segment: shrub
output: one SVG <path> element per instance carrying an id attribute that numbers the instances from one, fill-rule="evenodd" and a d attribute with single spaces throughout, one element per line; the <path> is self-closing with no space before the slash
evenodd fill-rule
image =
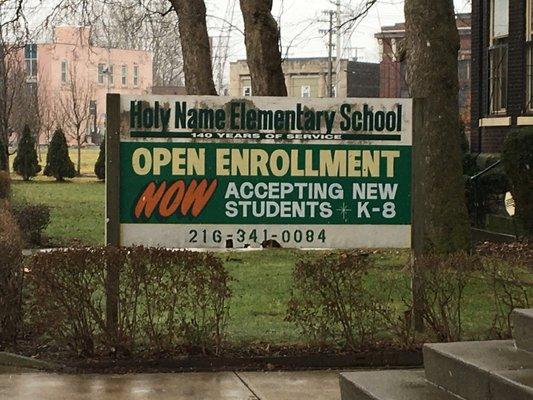
<path id="1" fill-rule="evenodd" d="M 22 136 L 19 142 L 16 156 L 14 160 L 13 167 L 14 171 L 23 177 L 23 181 L 27 181 L 32 177 L 36 176 L 41 171 L 41 167 L 38 162 L 38 160 L 35 141 L 27 124 L 25 125 L 23 131 Z"/>
<path id="2" fill-rule="evenodd" d="M 133 343 L 146 339 L 152 349 L 163 350 L 180 345 L 200 349 L 204 353 L 209 349 L 219 350 L 221 345 L 228 312 L 227 301 L 230 295 L 229 285 L 229 276 L 220 259 L 212 254 L 136 247 L 131 249 L 125 257 L 125 262 L 121 271 L 121 308 L 129 310 L 123 314 L 128 320 L 123 321 L 123 332 Z"/>
<path id="3" fill-rule="evenodd" d="M 144 350 L 156 351 L 169 350 L 181 347 L 219 352 L 221 345 L 228 312 L 227 300 L 231 294 L 228 287 L 229 276 L 220 259 L 210 254 L 136 247 L 132 248 L 109 248 L 75 249 L 38 254 L 31 261 L 31 294 L 30 310 L 35 319 L 32 323 L 36 332 L 49 335 L 54 341 L 83 355 L 90 355 L 100 348 L 111 351 L 114 346 L 126 352 Z M 120 270 L 119 304 L 119 331 L 118 342 L 106 331 L 105 314 L 105 265 L 113 262 Z"/>
<path id="4" fill-rule="evenodd" d="M 0 208 L 0 317 L 0 342 L 11 342 L 15 340 L 19 331 L 21 319 L 21 300 L 23 273 L 22 268 L 22 243 L 17 226 L 12 216 L 6 208 Z"/>
<path id="5" fill-rule="evenodd" d="M 462 314 L 465 288 L 472 277 L 473 273 L 479 266 L 479 257 L 460 252 L 448 255 L 428 255 L 420 258 L 416 261 L 423 272 L 423 280 L 424 284 L 423 297 L 424 308 L 423 317 L 427 326 L 439 341 L 460 341 L 462 336 Z"/>
<path id="6" fill-rule="evenodd" d="M 94 167 L 94 171 L 96 175 L 99 180 L 105 180 L 105 141 L 104 139 L 100 145 L 99 155 Z"/>
<path id="7" fill-rule="evenodd" d="M 509 134 L 504 143 L 502 154 L 502 160 L 507 174 L 511 182 L 511 188 L 516 206 L 516 216 L 522 222 L 527 234 L 529 238 L 533 238 L 533 129 L 529 128 Z"/>
<path id="8" fill-rule="evenodd" d="M 373 342 L 375 336 L 385 325 L 383 315 L 388 313 L 387 307 L 376 295 L 365 288 L 364 279 L 370 268 L 370 263 L 366 255 L 357 252 L 339 253 L 329 253 L 317 258 L 303 260 L 298 262 L 293 273 L 293 285 L 286 320 L 296 324 L 303 334 L 308 336 L 320 343 L 331 341 L 336 344 L 343 344 L 352 350 Z"/>
<path id="9" fill-rule="evenodd" d="M 61 129 L 57 129 L 54 133 L 48 149 L 47 158 L 47 163 L 44 172 L 45 175 L 54 177 L 58 181 L 62 181 L 66 178 L 71 178 L 77 175 L 73 163 L 69 157 L 67 144 L 65 136 Z"/>
<path id="10" fill-rule="evenodd" d="M 29 245 L 35 245 L 39 246 L 42 245 L 42 232 L 46 229 L 50 222 L 50 209 L 47 205 L 39 204 L 16 203 L 12 205 L 12 211 L 22 234 L 25 243 Z"/>
<path id="11" fill-rule="evenodd" d="M 29 264 L 30 272 L 28 276 L 29 284 L 28 291 L 32 296 L 28 303 L 28 314 L 31 318 L 31 327 L 36 334 L 45 333 L 60 345 L 64 345 L 82 355 L 88 356 L 94 354 L 95 346 L 105 341 L 105 298 L 104 294 L 105 280 L 105 261 L 101 249 L 70 249 L 63 251 L 55 251 L 48 253 L 38 253 L 33 256 Z"/>
<path id="12" fill-rule="evenodd" d="M 530 308 L 531 304 L 529 296 L 533 291 L 533 268 L 531 265 L 531 258 L 528 259 L 515 256 L 510 257 L 506 256 L 500 257 L 493 256 L 484 258 L 483 262 L 482 275 L 485 280 L 489 285 L 494 305 L 494 317 L 491 330 L 491 335 L 501 339 L 512 338 L 512 323 L 511 319 L 512 311 L 516 308 Z"/>
<path id="13" fill-rule="evenodd" d="M 9 173 L 5 171 L 0 170 L 0 203 L 2 199 L 3 200 L 8 200 L 10 196 L 11 192 L 11 179 Z"/>

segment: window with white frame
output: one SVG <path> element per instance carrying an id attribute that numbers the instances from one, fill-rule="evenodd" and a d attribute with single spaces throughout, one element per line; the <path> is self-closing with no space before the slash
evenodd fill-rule
<path id="1" fill-rule="evenodd" d="M 126 65 L 122 65 L 121 70 L 121 84 L 122 86 L 126 86 L 127 84 L 127 67 Z"/>
<path id="2" fill-rule="evenodd" d="M 133 70 L 133 83 L 134 87 L 138 87 L 139 85 L 139 67 L 138 65 L 134 65 Z"/>
<path id="3" fill-rule="evenodd" d="M 244 86 L 243 89 L 243 95 L 244 97 L 248 97 L 252 96 L 252 90 L 251 86 Z"/>
<path id="4" fill-rule="evenodd" d="M 531 41 L 526 43 L 526 111 L 533 111 L 533 44 Z"/>
<path id="5" fill-rule="evenodd" d="M 488 108 L 489 114 L 501 114 L 506 113 L 507 103 L 508 65 L 508 51 L 509 15 L 509 0 L 490 0 L 490 37 L 488 53 L 489 57 L 489 101 Z"/>
<path id="6" fill-rule="evenodd" d="M 108 82 L 110 86 L 114 86 L 114 65 L 112 64 L 111 63 L 108 67 L 107 72 L 108 78 Z"/>
<path id="7" fill-rule="evenodd" d="M 302 85 L 301 88 L 301 97 L 303 98 L 307 98 L 311 97 L 311 87 L 308 85 Z"/>
<path id="8" fill-rule="evenodd" d="M 490 20 L 491 24 L 491 42 L 496 39 L 500 38 L 504 38 L 508 36 L 509 30 L 509 0 L 490 0 L 491 4 L 490 9 L 491 16 Z"/>
<path id="9" fill-rule="evenodd" d="M 61 82 L 63 83 L 67 83 L 68 81 L 68 62 L 67 60 L 63 60 L 61 63 Z"/>
<path id="10" fill-rule="evenodd" d="M 101 63 L 99 63 L 98 66 L 98 84 L 103 85 L 106 71 L 105 70 L 105 64 Z"/>
<path id="11" fill-rule="evenodd" d="M 526 41 L 532 41 L 533 39 L 533 0 L 526 0 L 527 5 L 526 8 Z"/>
<path id="12" fill-rule="evenodd" d="M 27 78 L 37 78 L 37 44 L 29 44 L 25 46 L 25 58 L 26 74 Z"/>
<path id="13" fill-rule="evenodd" d="M 526 77 L 526 111 L 533 111 L 533 0 L 526 0 L 527 7 L 526 8 Z"/>

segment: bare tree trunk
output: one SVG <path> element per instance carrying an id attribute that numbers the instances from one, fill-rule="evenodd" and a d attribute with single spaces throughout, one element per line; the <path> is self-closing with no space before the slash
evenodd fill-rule
<path id="1" fill-rule="evenodd" d="M 419 253 L 431 252 L 444 253 L 470 249 L 470 233 L 462 175 L 462 158 L 460 144 L 460 130 L 458 104 L 458 78 L 457 61 L 459 46 L 459 39 L 452 0 L 405 0 L 407 54 L 408 58 L 408 74 L 407 78 L 413 98 L 425 98 L 424 123 L 423 136 L 419 138 L 419 148 L 414 167 L 419 176 L 417 182 L 424 199 L 422 203 L 424 219 L 422 226 L 423 233 Z"/>
<path id="2" fill-rule="evenodd" d="M 458 78 L 457 61 L 459 46 L 459 39 L 452 0 L 405 0 L 407 62 L 408 66 L 407 80 L 413 97 L 425 99 L 422 114 L 422 126 L 414 140 L 416 152 L 413 159 L 415 193 L 414 193 L 416 225 L 415 239 L 413 244 L 414 254 L 412 290 L 413 290 L 413 318 L 415 329 L 420 332 L 424 329 L 425 297 L 424 271 L 420 267 L 418 260 L 421 255 L 433 252 L 443 254 L 470 249 L 470 229 L 465 200 L 464 185 L 462 175 L 462 158 L 460 144 L 460 131 L 458 101 Z"/>
<path id="3" fill-rule="evenodd" d="M 0 171 L 9 171 L 9 146 L 8 129 L 7 131 L 8 123 L 7 107 L 6 100 L 7 96 L 6 92 L 7 84 L 6 80 L 7 77 L 5 61 L 6 56 L 5 51 L 2 32 L 0 27 Z"/>
<path id="4" fill-rule="evenodd" d="M 260 0 L 240 0 L 240 5 L 243 16 L 245 27 L 245 41 L 247 53 L 247 59 L 251 77 L 253 95 L 258 96 L 287 96 L 287 90 L 284 76 L 281 64 L 282 63 L 279 45 L 279 40 L 280 36 L 277 24 L 271 13 L 272 1 Z"/>
<path id="5" fill-rule="evenodd" d="M 169 0 L 173 7 L 177 13 L 179 21 L 179 30 L 184 63 L 184 73 L 188 95 L 217 95 L 213 79 L 211 53 L 210 42 L 208 35 L 206 21 L 206 8 L 203 0 Z"/>
<path id="6" fill-rule="evenodd" d="M 77 136 L 77 175 L 80 176 L 81 176 L 81 139 L 78 131 Z"/>

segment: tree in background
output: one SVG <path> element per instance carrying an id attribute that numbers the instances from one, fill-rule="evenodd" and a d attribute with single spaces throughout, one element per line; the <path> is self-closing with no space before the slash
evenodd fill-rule
<path id="1" fill-rule="evenodd" d="M 31 116 L 32 103 L 22 99 L 28 94 L 25 71 L 18 57 L 21 44 L 17 42 L 13 43 L 4 39 L 2 29 L 0 29 L 0 170 L 9 170 L 9 158 L 10 154 L 9 149 L 16 140 L 16 133 L 21 131 L 28 116 Z"/>
<path id="2" fill-rule="evenodd" d="M 169 0 L 177 14 L 179 21 L 179 31 L 181 42 L 184 66 L 184 72 L 187 91 L 189 95 L 217 95 L 213 78 L 210 42 L 207 30 L 206 15 L 206 9 L 204 0 Z"/>
<path id="3" fill-rule="evenodd" d="M 271 13 L 272 7 L 272 1 L 258 0 L 240 0 L 240 5 L 244 21 L 245 29 L 245 42 L 247 54 L 247 59 L 251 77 L 252 89 L 252 93 L 256 96 L 287 96 L 287 91 L 284 74 L 282 68 L 282 61 L 279 47 L 280 37 L 278 26 Z"/>
<path id="4" fill-rule="evenodd" d="M 105 180 L 105 138 L 100 145 L 100 148 L 99 155 L 96 162 L 94 167 L 94 171 L 96 175 L 99 180 Z"/>
<path id="5" fill-rule="evenodd" d="M 153 56 L 153 76 L 154 86 L 183 86 L 183 58 L 179 49 L 180 41 L 178 33 L 178 18 L 174 12 L 169 12 L 169 5 L 168 0 L 123 0 L 119 2 L 104 3 L 99 7 L 101 11 L 94 17 L 92 35 L 100 46 L 108 48 L 120 48 L 150 51 Z"/>
<path id="6" fill-rule="evenodd" d="M 14 171 L 23 177 L 23 181 L 27 181 L 32 177 L 36 176 L 41 170 L 41 166 L 39 165 L 35 141 L 28 125 L 25 125 L 22 135 L 19 141 L 16 156 L 14 160 L 13 167 Z"/>
<path id="7" fill-rule="evenodd" d="M 61 129 L 57 129 L 54 133 L 48 149 L 47 158 L 47 163 L 44 172 L 45 175 L 54 177 L 58 181 L 64 181 L 64 178 L 73 178 L 77 174 L 73 163 L 69 157 L 67 144 L 65 136 Z"/>
<path id="8" fill-rule="evenodd" d="M 77 156 L 76 171 L 79 176 L 81 173 L 81 147 L 88 142 L 89 136 L 89 125 L 91 117 L 90 107 L 93 91 L 92 85 L 79 77 L 75 68 L 71 68 L 69 72 L 69 79 L 64 94 L 59 96 L 57 110 L 63 117 L 62 123 L 66 129 L 67 136 L 76 142 Z"/>

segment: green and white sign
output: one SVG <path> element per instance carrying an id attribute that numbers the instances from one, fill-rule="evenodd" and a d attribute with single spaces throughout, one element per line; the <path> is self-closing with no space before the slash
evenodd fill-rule
<path id="1" fill-rule="evenodd" d="M 275 240 L 284 247 L 316 248 L 411 247 L 411 158 L 413 105 L 411 99 L 354 99 L 229 98 L 215 97 L 120 96 L 120 128 L 118 146 L 120 165 L 108 164 L 108 169 L 118 168 L 118 188 L 108 188 L 108 194 L 117 193 L 120 244 L 190 248 L 224 247 L 229 239 L 237 247 L 259 247 L 264 241 Z M 113 143 L 113 136 L 108 136 L 108 142 Z"/>

